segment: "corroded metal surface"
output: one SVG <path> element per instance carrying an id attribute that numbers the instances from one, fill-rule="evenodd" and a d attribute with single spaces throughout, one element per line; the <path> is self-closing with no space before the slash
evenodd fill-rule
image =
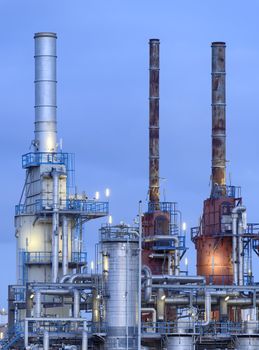
<path id="1" fill-rule="evenodd" d="M 150 51 L 149 82 L 149 202 L 159 202 L 159 39 L 151 39 L 149 42 L 150 47 Z"/>
<path id="2" fill-rule="evenodd" d="M 226 111 L 226 100 L 225 77 L 226 76 L 225 69 L 225 48 L 226 46 L 224 42 L 213 42 L 212 45 L 212 190 L 215 185 L 226 186 Z"/>
<path id="3" fill-rule="evenodd" d="M 197 274 L 200 275 L 205 276 L 207 283 L 221 285 L 232 284 L 233 280 L 232 248 L 231 228 L 232 228 L 230 219 L 232 210 L 235 205 L 235 198 L 222 198 L 216 199 L 210 198 L 204 201 L 203 215 L 200 227 L 200 233 L 194 241 L 197 252 Z"/>

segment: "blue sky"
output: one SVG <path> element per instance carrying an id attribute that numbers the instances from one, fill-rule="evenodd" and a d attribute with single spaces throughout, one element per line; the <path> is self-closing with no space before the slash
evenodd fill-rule
<path id="1" fill-rule="evenodd" d="M 148 185 L 148 39 L 155 37 L 161 39 L 161 107 L 160 132 L 161 177 L 165 178 L 161 190 L 169 201 L 177 201 L 189 228 L 196 225 L 202 208 L 202 202 L 209 194 L 211 125 L 210 94 L 210 42 L 215 41 L 227 41 L 227 143 L 228 177 L 233 185 L 241 185 L 244 202 L 248 209 L 248 222 L 259 222 L 258 202 L 259 194 L 259 103 L 259 70 L 258 17 L 259 5 L 258 1 L 206 0 L 97 0 L 93 1 L 83 0 L 72 1 L 62 0 L 0 0 L 1 53 L 0 58 L 1 123 L 0 134 L 1 165 L 0 240 L 1 247 L 0 262 L 1 269 L 0 296 L 0 306 L 6 306 L 7 284 L 15 283 L 15 243 L 13 221 L 14 205 L 18 203 L 24 180 L 24 172 L 21 168 L 21 155 L 29 151 L 30 143 L 33 137 L 34 90 L 33 33 L 40 31 L 53 31 L 58 33 L 58 129 L 65 151 L 76 153 L 76 177 L 78 190 L 85 190 L 91 196 L 98 190 L 103 193 L 106 186 L 111 188 L 111 212 L 115 222 L 123 221 L 131 223 L 137 212 L 137 204 L 140 199 L 146 200 Z M 91 257 L 98 234 L 99 221 L 88 224 L 85 232 Z M 191 272 L 195 273 L 195 253 L 191 243 L 188 255 Z"/>

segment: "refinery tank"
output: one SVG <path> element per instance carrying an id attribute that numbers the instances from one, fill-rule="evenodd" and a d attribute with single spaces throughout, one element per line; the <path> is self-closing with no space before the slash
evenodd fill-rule
<path id="1" fill-rule="evenodd" d="M 103 261 L 104 287 L 104 299 L 106 299 L 106 317 L 105 321 L 107 326 L 107 336 L 105 349 L 114 350 L 121 350 L 125 349 L 132 350 L 137 350 L 138 345 L 138 272 L 139 246 L 137 232 L 127 226 L 122 225 L 116 226 L 105 225 L 100 229 Z"/>
<path id="2" fill-rule="evenodd" d="M 167 338 L 167 350 L 195 350 L 194 343 L 192 336 L 172 336 Z"/>

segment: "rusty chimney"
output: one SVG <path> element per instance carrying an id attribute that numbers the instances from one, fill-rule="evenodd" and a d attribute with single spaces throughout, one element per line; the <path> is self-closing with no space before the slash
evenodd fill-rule
<path id="1" fill-rule="evenodd" d="M 222 185 L 221 190 L 225 192 L 226 178 L 226 94 L 225 81 L 226 77 L 225 66 L 225 50 L 226 46 L 225 42 L 213 42 L 211 46 L 212 48 L 212 194 L 215 188 Z"/>
<path id="2" fill-rule="evenodd" d="M 159 39 L 150 39 L 149 43 L 150 49 L 149 76 L 149 201 L 155 203 L 159 203 L 159 46 L 160 44 Z"/>

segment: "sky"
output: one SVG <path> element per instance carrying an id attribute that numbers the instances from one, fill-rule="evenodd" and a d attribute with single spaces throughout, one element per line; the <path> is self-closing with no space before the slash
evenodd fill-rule
<path id="1" fill-rule="evenodd" d="M 34 107 L 34 47 L 33 36 L 36 31 L 56 31 L 58 38 L 58 132 L 63 141 L 63 150 L 76 153 L 76 180 L 78 192 L 84 190 L 90 197 L 99 190 L 103 200 L 105 187 L 111 188 L 110 208 L 114 223 L 131 223 L 138 211 L 138 201 L 142 199 L 145 210 L 148 187 L 148 42 L 150 38 L 160 38 L 160 50 L 160 168 L 162 200 L 178 202 L 188 229 L 188 255 L 190 273 L 195 273 L 195 252 L 190 239 L 190 227 L 197 226 L 202 207 L 203 200 L 209 196 L 211 140 L 211 41 L 223 41 L 227 42 L 227 140 L 228 180 L 233 185 L 242 186 L 243 201 L 248 208 L 248 222 L 259 222 L 258 202 L 259 194 L 259 103 L 259 40 L 258 1 L 220 0 L 97 0 L 93 1 L 85 0 L 0 0 L 1 29 L 0 54 L 1 127 L 0 132 L 0 149 L 2 162 L 0 188 L 1 193 L 0 210 L 0 264 L 1 268 L 0 291 L 0 307 L 7 307 L 7 284 L 15 284 L 15 262 L 14 207 L 19 201 L 25 176 L 24 171 L 21 167 L 21 155 L 28 152 L 33 138 Z M 94 245 L 98 240 L 98 229 L 106 219 L 89 223 L 84 230 L 90 259 L 93 255 Z M 255 259 L 254 270 L 258 263 Z"/>

